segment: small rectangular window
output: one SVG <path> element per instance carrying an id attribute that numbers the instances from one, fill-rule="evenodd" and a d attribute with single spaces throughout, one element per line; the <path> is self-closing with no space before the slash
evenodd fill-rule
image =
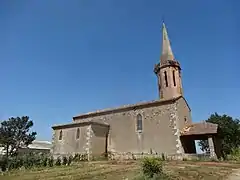
<path id="1" fill-rule="evenodd" d="M 164 71 L 164 75 L 166 87 L 168 87 L 168 84 L 167 73 L 168 72 Z"/>
<path id="2" fill-rule="evenodd" d="M 142 118 L 141 114 L 138 114 L 137 117 L 137 131 L 142 131 Z"/>
<path id="3" fill-rule="evenodd" d="M 80 135 L 80 130 L 81 129 L 77 128 L 76 139 L 79 139 Z"/>
<path id="4" fill-rule="evenodd" d="M 59 134 L 59 140 L 62 140 L 62 129 Z"/>
<path id="5" fill-rule="evenodd" d="M 173 80 L 174 86 L 176 86 L 175 73 L 174 69 L 172 73 L 173 73 Z"/>

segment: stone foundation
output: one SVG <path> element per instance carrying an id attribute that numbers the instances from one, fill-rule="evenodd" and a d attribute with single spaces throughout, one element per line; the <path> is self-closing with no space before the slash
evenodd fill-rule
<path id="1" fill-rule="evenodd" d="M 168 160 L 181 160 L 184 158 L 178 154 L 164 155 L 166 154 L 159 154 L 155 153 L 157 154 L 143 153 L 133 153 L 129 152 L 123 153 L 118 153 L 114 152 L 113 154 L 112 152 L 108 154 L 109 161 L 110 160 L 121 160 L 119 161 L 128 160 L 137 160 L 142 159 L 146 157 L 156 158 Z"/>

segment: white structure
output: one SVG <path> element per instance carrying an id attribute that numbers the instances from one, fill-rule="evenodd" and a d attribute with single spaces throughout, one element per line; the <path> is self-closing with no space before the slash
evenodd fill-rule
<path id="1" fill-rule="evenodd" d="M 43 149 L 50 150 L 52 147 L 52 143 L 48 141 L 40 141 L 36 140 L 32 142 L 33 143 L 29 145 L 28 148 L 33 149 Z"/>
<path id="2" fill-rule="evenodd" d="M 48 141 L 42 141 L 36 140 L 31 143 L 33 144 L 31 144 L 26 148 L 21 148 L 19 151 L 23 153 L 24 152 L 31 151 L 35 152 L 39 152 L 50 153 L 52 147 L 52 143 Z M 6 153 L 6 150 L 5 152 L 1 146 L 0 148 L 0 155 L 4 155 L 2 154 Z"/>

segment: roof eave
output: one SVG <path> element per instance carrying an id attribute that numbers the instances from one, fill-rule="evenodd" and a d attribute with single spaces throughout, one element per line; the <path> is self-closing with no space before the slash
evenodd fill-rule
<path id="1" fill-rule="evenodd" d="M 65 128 L 69 128 L 82 126 L 89 125 L 98 125 L 102 126 L 109 127 L 109 124 L 100 122 L 90 121 L 85 121 L 87 122 L 82 122 L 72 123 L 64 124 L 56 125 L 52 126 L 52 129 L 55 130 Z"/>
<path id="2" fill-rule="evenodd" d="M 174 98 L 169 99 L 157 100 L 149 102 L 145 102 L 129 105 L 125 105 L 120 107 L 108 109 L 98 110 L 100 111 L 90 112 L 85 114 L 81 114 L 73 117 L 73 121 L 75 121 L 77 119 L 81 119 L 90 117 L 103 115 L 106 114 L 114 113 L 122 111 L 133 110 L 135 109 L 149 106 L 162 105 L 170 103 L 173 103 L 182 97 L 183 96 L 179 96 Z M 185 98 L 184 100 L 186 101 Z"/>

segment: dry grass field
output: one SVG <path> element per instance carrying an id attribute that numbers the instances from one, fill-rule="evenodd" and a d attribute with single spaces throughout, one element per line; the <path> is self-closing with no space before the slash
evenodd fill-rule
<path id="1" fill-rule="evenodd" d="M 0 175 L 0 180 L 88 180 L 92 179 L 101 180 L 105 179 L 110 180 L 121 180 L 125 179 L 132 180 L 137 180 L 141 173 L 141 167 L 138 161 L 126 161 L 122 162 L 110 161 L 97 161 L 93 162 L 87 162 L 77 163 L 70 166 L 64 166 L 49 168 L 39 168 L 28 170 L 18 170 L 5 173 L 2 175 Z M 164 162 L 164 169 L 166 173 L 171 175 L 172 179 L 183 180 L 219 180 L 221 179 L 226 180 L 228 175 L 232 173 L 236 169 L 240 168 L 240 164 L 229 163 L 221 162 L 208 162 L 176 161 L 172 161 L 170 162 Z"/>

